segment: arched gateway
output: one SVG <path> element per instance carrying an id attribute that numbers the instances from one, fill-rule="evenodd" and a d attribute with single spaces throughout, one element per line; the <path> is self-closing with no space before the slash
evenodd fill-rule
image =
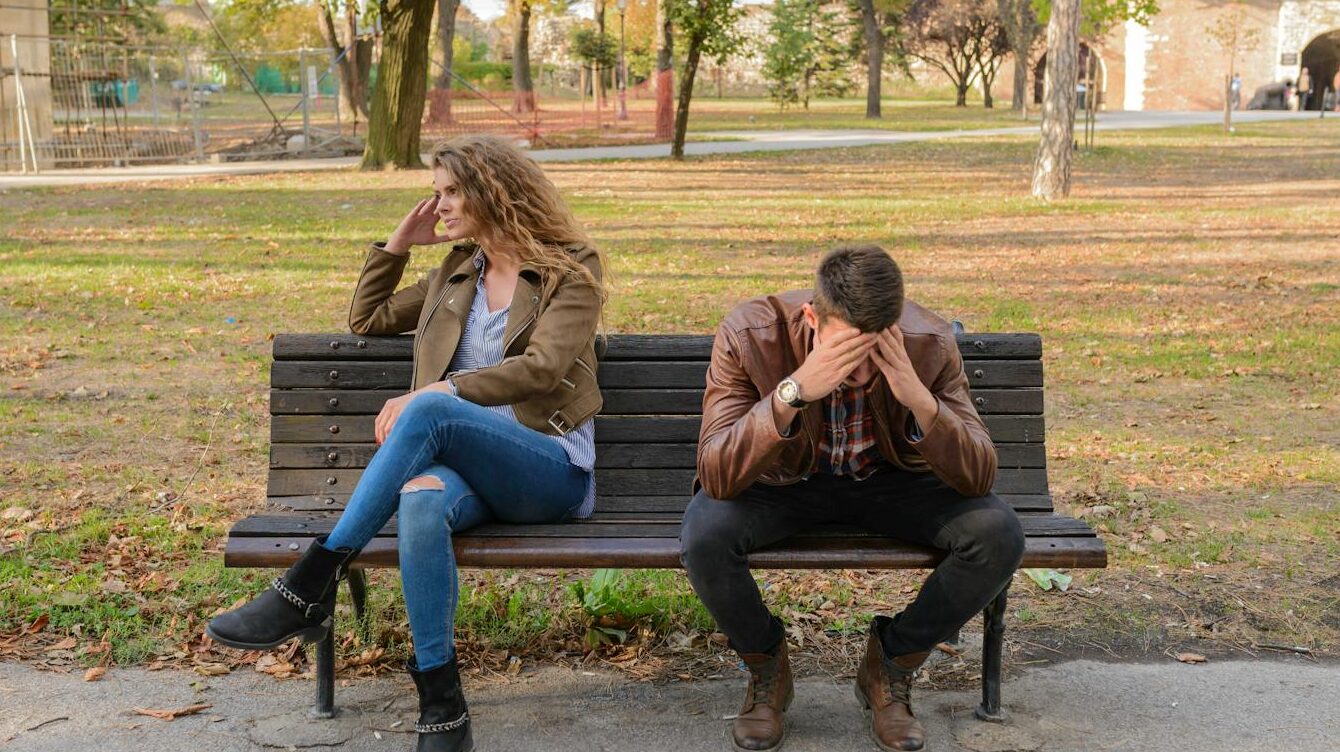
<path id="1" fill-rule="evenodd" d="M 1313 82 L 1313 93 L 1308 107 L 1312 110 L 1320 110 L 1323 103 L 1323 96 L 1329 87 L 1334 95 L 1337 71 L 1340 70 L 1340 27 L 1316 36 L 1304 47 L 1300 56 L 1300 66 L 1308 69 Z"/>

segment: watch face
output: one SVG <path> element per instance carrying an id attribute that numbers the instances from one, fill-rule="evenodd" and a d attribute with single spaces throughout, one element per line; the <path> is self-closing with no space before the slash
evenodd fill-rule
<path id="1" fill-rule="evenodd" d="M 778 387 L 778 393 L 782 400 L 789 403 L 797 400 L 798 396 L 798 388 L 795 382 L 788 379 L 781 382 Z"/>

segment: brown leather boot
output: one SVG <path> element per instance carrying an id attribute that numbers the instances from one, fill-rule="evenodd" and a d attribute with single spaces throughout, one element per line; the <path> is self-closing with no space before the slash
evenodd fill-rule
<path id="1" fill-rule="evenodd" d="M 910 689 L 916 669 L 924 662 L 930 652 L 925 652 L 886 658 L 879 635 L 881 622 L 888 617 L 876 617 L 870 627 L 865 655 L 859 665 L 856 684 L 856 695 L 871 715 L 871 732 L 878 747 L 887 752 L 917 750 L 923 749 L 925 741 L 924 729 L 914 715 L 910 706 Z"/>
<path id="2" fill-rule="evenodd" d="M 749 682 L 743 704 L 733 724 L 732 737 L 736 750 L 778 750 L 781 746 L 784 733 L 784 714 L 794 698 L 793 678 L 784 638 L 773 653 L 740 654 L 750 673 Z"/>

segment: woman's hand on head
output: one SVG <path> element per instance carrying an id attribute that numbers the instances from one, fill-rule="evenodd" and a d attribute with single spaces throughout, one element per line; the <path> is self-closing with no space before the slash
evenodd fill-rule
<path id="1" fill-rule="evenodd" d="M 430 245 L 446 242 L 452 239 L 446 234 L 437 234 L 436 229 L 440 219 L 436 212 L 438 201 L 437 197 L 429 197 L 418 202 L 415 206 L 403 219 L 388 239 L 385 248 L 387 252 L 398 255 L 407 255 L 414 245 Z"/>

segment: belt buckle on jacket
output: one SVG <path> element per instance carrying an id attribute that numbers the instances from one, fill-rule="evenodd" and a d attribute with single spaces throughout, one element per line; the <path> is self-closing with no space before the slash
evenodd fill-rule
<path id="1" fill-rule="evenodd" d="M 573 429 L 573 426 L 567 424 L 566 419 L 562 416 L 561 411 L 555 411 L 555 413 L 548 418 L 548 425 L 558 432 L 559 435 L 564 435 Z"/>

